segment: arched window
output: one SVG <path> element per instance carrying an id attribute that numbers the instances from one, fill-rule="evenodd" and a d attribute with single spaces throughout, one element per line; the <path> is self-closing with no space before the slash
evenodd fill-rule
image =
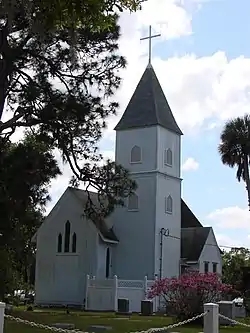
<path id="1" fill-rule="evenodd" d="M 110 272 L 110 250 L 109 246 L 106 250 L 106 278 L 109 278 Z"/>
<path id="2" fill-rule="evenodd" d="M 64 241 L 64 252 L 68 253 L 69 252 L 70 244 L 70 223 L 68 220 L 65 225 L 65 234 L 64 238 L 65 236 Z"/>
<path id="3" fill-rule="evenodd" d="M 164 158 L 164 164 L 170 166 L 172 166 L 173 162 L 172 150 L 169 147 L 166 151 L 165 149 Z"/>
<path id="4" fill-rule="evenodd" d="M 131 163 L 140 163 L 142 158 L 141 153 L 141 149 L 140 147 L 135 145 L 131 150 Z"/>
<path id="5" fill-rule="evenodd" d="M 128 210 L 130 211 L 134 211 L 138 210 L 138 205 L 139 207 L 138 203 L 139 199 L 138 201 L 138 195 L 134 193 L 135 194 L 131 194 L 128 199 Z"/>
<path id="6" fill-rule="evenodd" d="M 170 195 L 166 198 L 165 199 L 165 212 L 171 214 L 172 214 L 173 210 L 173 200 L 171 196 Z"/>
<path id="7" fill-rule="evenodd" d="M 77 238 L 76 233 L 73 233 L 72 238 L 72 253 L 76 253 L 76 244 Z"/>
<path id="8" fill-rule="evenodd" d="M 57 252 L 60 253 L 62 252 L 62 235 L 63 234 L 59 233 L 57 243 Z"/>

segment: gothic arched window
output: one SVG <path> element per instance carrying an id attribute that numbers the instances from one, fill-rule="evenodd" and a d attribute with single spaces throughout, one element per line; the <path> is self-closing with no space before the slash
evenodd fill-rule
<path id="1" fill-rule="evenodd" d="M 165 149 L 164 156 L 164 164 L 170 166 L 172 166 L 173 162 L 172 150 L 169 147 L 166 151 Z"/>
<path id="2" fill-rule="evenodd" d="M 139 210 L 138 209 L 139 205 L 138 203 L 139 199 L 138 201 L 138 195 L 134 193 L 135 194 L 131 194 L 128 199 L 128 210 L 133 211 Z"/>
<path id="3" fill-rule="evenodd" d="M 65 236 L 64 241 L 64 252 L 68 253 L 69 252 L 70 244 L 70 223 L 68 220 L 65 225 L 65 234 L 64 238 Z"/>
<path id="4" fill-rule="evenodd" d="M 106 278 L 109 278 L 110 272 L 110 250 L 109 246 L 106 250 Z"/>
<path id="5" fill-rule="evenodd" d="M 141 147 L 140 149 L 140 147 L 135 145 L 131 150 L 131 163 L 140 163 L 142 159 Z"/>
<path id="6" fill-rule="evenodd" d="M 57 252 L 60 253 L 62 252 L 62 235 L 63 234 L 59 233 L 57 243 Z"/>
<path id="7" fill-rule="evenodd" d="M 76 233 L 73 233 L 72 238 L 72 253 L 76 253 L 76 246 L 77 238 Z"/>
<path id="8" fill-rule="evenodd" d="M 171 196 L 170 195 L 166 198 L 165 199 L 165 212 L 171 214 L 172 214 L 173 210 L 173 200 Z"/>

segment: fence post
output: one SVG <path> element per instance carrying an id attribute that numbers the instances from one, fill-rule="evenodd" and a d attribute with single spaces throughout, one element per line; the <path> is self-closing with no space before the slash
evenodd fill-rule
<path id="1" fill-rule="evenodd" d="M 3 333 L 4 325 L 4 321 L 5 307 L 5 303 L 0 302 L 0 333 Z"/>
<path id="2" fill-rule="evenodd" d="M 113 285 L 114 291 L 114 311 L 117 312 L 118 308 L 118 299 L 117 301 L 118 297 L 118 280 L 117 275 L 114 275 L 114 287 Z"/>
<path id="3" fill-rule="evenodd" d="M 144 279 L 144 299 L 148 298 L 147 297 L 147 292 L 148 286 L 147 288 L 148 282 L 147 276 L 145 276 Z"/>
<path id="4" fill-rule="evenodd" d="M 204 317 L 204 333 L 219 333 L 219 305 L 217 304 L 211 303 L 207 303 L 205 304 L 204 305 L 204 312 L 208 312 L 207 313 Z"/>
<path id="5" fill-rule="evenodd" d="M 87 275 L 86 280 L 86 287 L 85 302 L 85 310 L 89 309 L 88 308 L 88 295 L 89 281 L 90 277 L 91 276 Z"/>

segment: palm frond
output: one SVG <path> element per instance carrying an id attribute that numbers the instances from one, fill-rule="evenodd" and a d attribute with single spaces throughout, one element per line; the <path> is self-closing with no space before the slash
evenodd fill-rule
<path id="1" fill-rule="evenodd" d="M 250 115 L 247 114 L 242 117 L 238 117 L 234 119 L 227 121 L 220 136 L 221 142 L 218 147 L 218 151 L 221 157 L 222 163 L 232 168 L 236 166 L 238 167 L 236 175 L 238 181 L 245 178 L 245 172 L 243 162 L 243 158 L 245 155 L 250 156 Z"/>

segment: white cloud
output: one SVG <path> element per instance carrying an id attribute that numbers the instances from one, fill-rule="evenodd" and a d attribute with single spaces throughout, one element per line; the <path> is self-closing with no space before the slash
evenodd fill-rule
<path id="1" fill-rule="evenodd" d="M 225 52 L 219 50 L 213 54 L 199 58 L 194 54 L 187 54 L 180 57 L 176 55 L 168 59 L 162 53 L 160 58 L 153 51 L 153 65 L 160 82 L 174 114 L 185 135 L 195 133 L 202 128 L 212 130 L 222 124 L 226 119 L 243 114 L 249 111 L 250 97 L 250 59 L 243 56 L 229 60 Z M 153 39 L 153 46 L 161 42 L 163 51 L 168 39 L 192 34 L 192 15 L 204 1 L 200 0 L 147 0 L 143 6 L 143 10 L 132 15 L 124 14 L 120 19 L 122 34 L 120 42 L 120 51 L 128 59 L 128 66 L 121 74 L 124 82 L 114 98 L 120 102 L 120 109 L 117 116 L 110 119 L 109 126 L 105 136 L 114 139 L 113 129 L 129 101 L 138 82 L 147 64 L 148 42 L 139 40 L 146 35 L 146 27 L 151 24 L 155 33 L 161 33 L 161 38 Z"/>
<path id="2" fill-rule="evenodd" d="M 250 213 L 248 209 L 249 208 L 241 208 L 237 206 L 233 207 L 229 207 L 215 210 L 215 211 L 210 213 L 207 217 L 208 220 L 212 221 L 215 226 L 219 228 L 226 228 L 226 230 L 231 229 L 245 229 L 250 230 Z"/>
<path id="3" fill-rule="evenodd" d="M 188 157 L 190 158 L 186 158 L 188 159 L 183 163 L 182 168 L 183 171 L 194 171 L 198 169 L 199 167 L 199 163 L 192 157 Z"/>
<path id="4" fill-rule="evenodd" d="M 211 56 L 199 58 L 193 54 L 180 57 L 173 57 L 167 60 L 154 57 L 153 61 L 153 65 L 157 75 L 177 121 L 185 134 L 191 134 L 203 127 L 211 130 L 218 126 L 227 119 L 236 116 L 242 115 L 249 112 L 250 96 L 250 59 L 241 57 L 229 61 L 224 51 L 219 51 Z M 121 107 L 117 117 L 113 117 L 109 124 L 109 129 L 107 135 L 114 135 L 112 130 L 125 108 L 145 68 L 146 62 L 138 58 L 137 62 L 135 61 L 129 65 L 127 71 L 124 75 L 124 81 L 122 87 L 116 96 L 120 103 Z M 212 124 L 207 125 L 212 121 Z"/>
<path id="5" fill-rule="evenodd" d="M 219 50 L 210 56 L 198 57 L 194 54 L 189 54 L 179 57 L 175 55 L 168 59 L 161 53 L 161 58 L 155 54 L 154 49 L 152 62 L 157 75 L 177 121 L 185 134 L 193 134 L 201 129 L 212 130 L 220 125 L 226 119 L 243 114 L 249 111 L 250 99 L 250 59 L 242 57 L 230 60 L 224 52 Z M 133 14 L 125 13 L 121 15 L 120 23 L 122 35 L 119 44 L 121 53 L 127 58 L 128 66 L 121 74 L 123 82 L 114 99 L 120 102 L 120 107 L 117 116 L 110 118 L 104 138 L 114 140 L 114 128 L 125 108 L 147 64 L 148 42 L 139 40 L 148 32 L 148 25 L 152 25 L 153 33 L 161 33 L 161 37 L 153 40 L 153 47 L 158 43 L 168 46 L 166 40 L 192 34 L 192 16 L 200 7 L 205 0 L 147 0 L 143 5 L 142 11 Z M 62 193 L 69 178 L 68 174 L 70 170 L 66 169 L 64 176 L 53 182 L 51 193 L 53 199 L 58 197 L 58 193 Z M 105 156 L 114 156 L 114 152 L 110 152 L 110 147 L 106 147 L 107 153 L 102 151 Z M 216 216 L 221 216 L 217 211 Z"/>
<path id="6" fill-rule="evenodd" d="M 229 236 L 224 234 L 216 233 L 216 238 L 217 242 L 221 249 L 228 251 L 233 247 L 244 247 L 249 248 L 250 244 L 250 243 L 249 239 L 238 239 L 235 237 L 231 237 Z"/>

